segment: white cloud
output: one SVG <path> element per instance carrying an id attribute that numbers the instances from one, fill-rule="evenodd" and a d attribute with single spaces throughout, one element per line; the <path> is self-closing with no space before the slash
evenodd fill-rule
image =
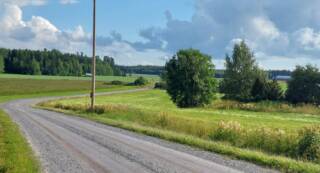
<path id="1" fill-rule="evenodd" d="M 15 48 L 42 49 L 46 48 L 51 49 L 58 49 L 64 52 L 78 52 L 91 53 L 91 34 L 87 33 L 80 25 L 71 30 L 64 31 L 60 29 L 48 20 L 40 16 L 32 16 L 30 20 L 23 20 L 23 12 L 18 4 L 9 4 L 0 4 L 0 26 L 3 30 L 0 34 L 0 47 L 11 48 Z M 120 64 L 132 65 L 133 64 L 164 64 L 165 60 L 169 55 L 165 52 L 160 50 L 150 49 L 137 50 L 134 46 L 134 44 L 124 40 L 122 40 L 122 36 L 116 32 L 112 32 L 109 37 L 98 36 L 97 41 L 97 52 L 102 56 L 107 55 L 115 57 L 116 62 Z M 21 1 L 20 5 L 27 3 Z"/>
<path id="2" fill-rule="evenodd" d="M 206 53 L 218 58 L 215 62 L 223 61 L 225 54 L 231 52 L 234 44 L 241 40 L 245 40 L 254 52 L 259 52 L 256 56 L 263 54 L 263 57 L 269 56 L 271 59 L 261 58 L 257 58 L 261 65 L 266 68 L 276 68 L 280 67 L 293 69 L 297 62 L 303 64 L 318 62 L 318 56 L 320 53 L 320 25 L 318 21 L 320 20 L 320 13 L 316 7 L 320 5 L 320 1 L 314 0 L 303 2 L 298 0 L 286 1 L 279 1 L 275 0 L 265 1 L 237 0 L 195 0 L 195 10 L 194 14 L 190 20 L 182 20 L 176 19 L 170 12 L 166 12 L 167 19 L 167 23 L 165 27 L 152 27 L 145 29 L 153 35 L 140 35 L 147 40 L 143 45 L 152 45 L 154 49 L 164 50 L 173 53 L 179 49 L 184 48 L 197 48 Z M 275 59 L 279 59 L 280 65 L 275 64 Z"/>
<path id="3" fill-rule="evenodd" d="M 263 52 L 256 52 L 255 55 L 256 56 L 260 66 L 265 69 L 276 69 L 280 70 L 287 69 L 292 70 L 298 65 L 308 65 L 306 64 L 319 65 L 320 63 L 320 59 L 315 59 L 311 56 L 303 55 L 305 54 L 300 54 L 290 55 L 290 57 L 286 56 L 280 56 L 267 54 Z"/>
<path id="4" fill-rule="evenodd" d="M 159 50 L 151 49 L 147 49 L 143 51 L 139 51 L 137 50 L 129 44 L 124 42 L 114 42 L 110 45 L 97 48 L 100 54 L 104 54 L 109 56 L 116 57 L 115 61 L 119 64 L 128 65 L 155 65 L 164 64 L 168 58 L 169 57 L 171 57 L 171 55 L 163 51 Z"/>
<path id="5" fill-rule="evenodd" d="M 68 4 L 74 4 L 80 2 L 77 0 L 60 0 L 60 3 L 65 5 Z"/>
<path id="6" fill-rule="evenodd" d="M 314 29 L 307 27 L 305 28 L 303 28 L 295 32 L 294 35 L 299 45 L 303 47 L 303 49 L 308 50 L 320 50 L 320 31 L 318 32 L 314 31 Z"/>
<path id="7" fill-rule="evenodd" d="M 273 22 L 266 18 L 262 17 L 254 17 L 251 22 L 252 26 L 252 28 L 254 31 L 253 35 L 254 34 L 257 37 L 261 37 L 269 39 L 275 39 L 279 37 L 280 36 L 280 32 Z"/>

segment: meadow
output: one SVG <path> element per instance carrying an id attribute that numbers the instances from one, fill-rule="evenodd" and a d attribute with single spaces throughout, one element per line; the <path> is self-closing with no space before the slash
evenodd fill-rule
<path id="1" fill-rule="evenodd" d="M 91 86 L 90 81 L 91 77 L 83 77 L 61 76 L 39 76 L 27 75 L 5 74 L 0 74 L 0 103 L 3 102 L 15 99 L 24 98 L 38 97 L 49 96 L 55 96 L 72 95 L 89 93 Z M 118 76 L 98 76 L 96 84 L 97 92 L 106 92 L 116 90 L 124 90 L 128 89 L 135 88 L 134 86 L 116 85 L 111 85 L 110 81 L 121 81 L 125 83 L 130 83 L 134 81 L 139 75 L 136 74 L 131 76 L 126 77 Z M 149 80 L 151 84 L 160 79 L 159 77 L 150 75 L 142 75 Z"/>
<path id="2" fill-rule="evenodd" d="M 243 104 L 232 101 L 216 100 L 210 105 L 200 108 L 194 108 L 182 109 L 178 108 L 171 102 L 169 97 L 164 90 L 151 90 L 147 91 L 125 94 L 119 94 L 107 96 L 99 96 L 96 100 L 98 105 L 94 113 L 88 110 L 88 99 L 83 97 L 53 101 L 41 104 L 40 106 L 53 110 L 60 111 L 90 119 L 99 122 L 174 141 L 242 159 L 273 168 L 279 169 L 285 172 L 320 172 L 319 160 L 315 159 L 310 159 L 310 153 L 300 153 L 300 141 L 307 135 L 320 129 L 318 126 L 320 122 L 319 112 L 319 108 L 309 105 L 294 106 L 284 103 L 270 103 L 268 102 Z"/>
<path id="3" fill-rule="evenodd" d="M 79 76 L 56 76 L 36 75 L 29 75 L 11 74 L 0 74 L 0 79 L 30 79 L 49 80 L 83 80 L 90 81 L 91 79 L 91 77 Z M 116 80 L 124 82 L 133 82 L 137 77 L 142 76 L 146 78 L 151 81 L 155 81 L 159 80 L 159 76 L 153 75 L 145 75 L 137 74 L 133 74 L 130 76 L 97 76 L 96 79 L 98 81 L 108 82 Z"/>

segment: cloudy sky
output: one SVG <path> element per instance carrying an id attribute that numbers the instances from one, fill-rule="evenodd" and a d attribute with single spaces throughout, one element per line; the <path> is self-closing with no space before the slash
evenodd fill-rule
<path id="1" fill-rule="evenodd" d="M 118 64 L 129 65 L 144 64 L 161 65 L 179 49 L 184 48 L 196 48 L 212 56 L 218 69 L 223 67 L 225 54 L 232 50 L 233 45 L 241 40 L 245 40 L 254 52 L 260 66 L 266 69 L 292 69 L 298 64 L 314 64 L 320 66 L 320 4 L 320 0 L 310 0 L 306 1 L 296 0 L 176 0 L 163 0 L 159 1 L 149 0 L 97 0 L 98 11 L 97 16 L 97 35 L 98 54 L 113 56 Z M 0 47 L 13 48 L 44 49 L 42 48 L 58 49 L 64 52 L 83 52 L 90 55 L 91 25 L 92 19 L 91 14 L 92 0 L 0 0 Z"/>

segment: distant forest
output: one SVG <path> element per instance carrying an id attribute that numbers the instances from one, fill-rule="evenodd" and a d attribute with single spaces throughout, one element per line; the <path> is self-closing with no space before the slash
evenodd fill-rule
<path id="1" fill-rule="evenodd" d="M 8 49 L 0 48 L 0 73 L 26 74 L 37 75 L 48 75 L 71 76 L 82 76 L 87 73 L 91 73 L 91 58 L 82 54 L 78 54 L 62 53 L 57 50 L 44 50 L 40 51 L 28 50 Z M 98 57 L 97 60 L 97 75 L 112 76 L 120 76 L 128 74 L 140 74 L 159 75 L 163 72 L 164 68 L 163 66 L 142 65 L 134 66 L 120 66 L 116 65 L 112 57 L 105 56 L 102 59 Z M 270 70 L 268 72 L 270 80 L 278 76 L 290 76 L 292 71 L 284 70 Z M 223 78 L 224 74 L 224 70 L 216 70 L 215 77 L 219 78 Z"/>
<path id="2" fill-rule="evenodd" d="M 137 65 L 139 66 L 119 66 L 120 69 L 127 74 L 142 74 L 157 75 L 161 75 L 164 69 L 164 67 L 162 66 L 155 66 L 147 65 L 145 66 L 141 65 Z M 288 70 L 268 70 L 267 72 L 269 76 L 270 79 L 274 79 L 277 76 L 291 76 L 291 74 L 292 72 Z M 216 78 L 223 78 L 225 70 L 219 69 L 217 69 L 215 75 Z"/>
<path id="3" fill-rule="evenodd" d="M 41 75 L 45 75 L 74 76 L 82 76 L 87 73 L 91 73 L 91 58 L 82 54 L 76 54 L 62 53 L 57 50 L 44 50 L 40 51 L 28 50 L 8 49 L 0 48 L 0 72 L 19 74 Z M 97 75 L 112 76 L 112 75 L 119 76 L 124 74 L 115 64 L 113 58 L 106 56 L 102 58 L 104 59 L 97 58 Z"/>
<path id="4" fill-rule="evenodd" d="M 156 75 L 160 75 L 164 70 L 164 66 L 159 66 L 145 65 L 140 65 L 136 66 L 119 66 L 120 70 L 130 75 L 131 74 L 141 74 Z"/>

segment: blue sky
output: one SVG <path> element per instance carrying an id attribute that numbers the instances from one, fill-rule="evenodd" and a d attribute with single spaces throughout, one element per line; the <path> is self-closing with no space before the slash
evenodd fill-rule
<path id="1" fill-rule="evenodd" d="M 124 65 L 150 64 L 155 65 L 163 65 L 177 50 L 185 48 L 194 48 L 199 49 L 203 52 L 212 56 L 217 68 L 223 68 L 225 53 L 231 53 L 233 45 L 244 39 L 253 51 L 260 66 L 265 69 L 293 69 L 296 65 L 312 64 L 320 66 L 320 21 L 319 0 L 310 0 L 306 1 L 296 0 L 258 0 L 254 1 L 250 0 L 163 0 L 159 1 L 143 0 L 97 0 L 97 53 L 102 56 L 107 55 L 115 58 L 116 63 Z M 90 45 L 92 21 L 92 0 L 0 0 L 0 47 L 13 48 L 44 49 L 58 49 L 64 52 L 83 52 L 90 55 L 91 49 Z"/>
<path id="2" fill-rule="evenodd" d="M 97 0 L 97 34 L 102 35 L 109 35 L 111 31 L 116 31 L 122 34 L 123 37 L 130 41 L 135 41 L 142 38 L 139 37 L 139 30 L 152 26 L 165 26 L 166 22 L 165 12 L 168 11 L 172 12 L 176 18 L 183 20 L 189 20 L 192 16 L 194 8 L 194 4 L 193 0 L 180 0 L 176 1 L 168 0 L 155 1 L 145 0 Z M 92 0 L 79 0 L 78 3 L 66 5 L 62 5 L 56 0 L 49 0 L 45 6 L 28 6 L 23 8 L 24 14 L 24 19 L 27 20 L 34 16 L 42 16 L 44 17 L 60 28 L 66 30 L 74 27 L 80 25 L 87 31 L 91 31 L 92 15 Z"/>

